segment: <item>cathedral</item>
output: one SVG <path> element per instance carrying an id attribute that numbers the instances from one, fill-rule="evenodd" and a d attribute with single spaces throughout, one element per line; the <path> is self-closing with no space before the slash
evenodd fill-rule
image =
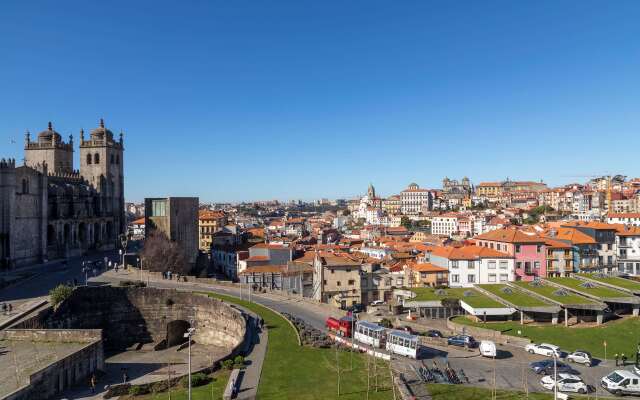
<path id="1" fill-rule="evenodd" d="M 2 159 L 0 163 L 0 267 L 19 266 L 61 258 L 81 255 L 91 250 L 108 250 L 117 247 L 119 235 L 125 231 L 123 156 L 124 146 L 122 132 L 116 141 L 112 132 L 105 127 L 104 121 L 100 120 L 99 126 L 91 131 L 87 139 L 81 129 L 79 140 L 80 162 L 79 170 L 74 170 L 74 137 L 70 135 L 67 143 L 54 129 L 52 123 L 34 138 L 27 132 L 25 136 L 23 166 L 17 166 L 14 159 Z"/>

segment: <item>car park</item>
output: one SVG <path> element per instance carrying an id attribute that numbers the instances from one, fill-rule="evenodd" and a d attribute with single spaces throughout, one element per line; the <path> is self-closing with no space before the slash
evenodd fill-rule
<path id="1" fill-rule="evenodd" d="M 540 360 L 542 361 L 531 362 L 530 367 L 536 374 L 549 375 L 554 375 L 554 360 Z M 561 362 L 556 362 L 555 369 L 556 373 L 570 373 L 574 372 L 571 367 Z"/>
<path id="2" fill-rule="evenodd" d="M 458 335 L 450 337 L 446 340 L 448 345 L 453 345 L 462 347 L 466 347 L 470 348 L 475 347 L 476 343 L 474 338 L 472 336 L 466 335 Z"/>
<path id="3" fill-rule="evenodd" d="M 566 359 L 569 363 L 570 362 L 581 364 L 589 367 L 593 365 L 593 359 L 590 353 L 586 351 L 580 350 L 576 350 L 567 356 Z"/>
<path id="4" fill-rule="evenodd" d="M 547 375 L 542 378 L 540 382 L 543 387 L 549 390 L 553 390 L 556 385 L 560 392 L 571 392 L 585 394 L 589 392 L 589 389 L 587 385 L 579 376 L 565 373 L 559 373 L 557 376 L 557 384 L 553 375 Z"/>
<path id="5" fill-rule="evenodd" d="M 602 388 L 615 395 L 623 395 L 627 394 L 634 395 L 640 395 L 640 377 L 632 372 L 625 370 L 617 370 L 600 379 Z"/>
<path id="6" fill-rule="evenodd" d="M 536 344 L 532 343 L 525 346 L 525 350 L 531 354 L 537 354 L 550 357 L 554 356 L 559 357 L 561 356 L 560 348 L 554 345 L 546 343 Z"/>

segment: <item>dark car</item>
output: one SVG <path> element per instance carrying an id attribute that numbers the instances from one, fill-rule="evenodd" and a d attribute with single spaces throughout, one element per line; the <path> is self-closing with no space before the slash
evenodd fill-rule
<path id="1" fill-rule="evenodd" d="M 536 374 L 549 375 L 554 375 L 554 362 L 551 358 L 546 360 L 543 360 L 530 363 L 530 367 Z M 558 373 L 574 373 L 575 371 L 569 366 L 561 362 L 556 362 L 556 368 Z"/>
<path id="2" fill-rule="evenodd" d="M 426 336 L 429 337 L 438 338 L 442 338 L 443 336 L 443 335 L 440 331 L 436 330 L 429 330 L 426 332 Z"/>
<path id="3" fill-rule="evenodd" d="M 357 303 L 359 304 L 354 304 L 346 308 L 346 311 L 351 311 L 349 312 L 358 313 L 363 312 L 365 311 L 365 307 L 363 304 Z"/>
<path id="4" fill-rule="evenodd" d="M 453 345 L 463 347 L 470 347 L 468 348 L 475 347 L 476 342 L 474 338 L 472 336 L 466 335 L 457 335 L 455 336 L 449 337 L 447 340 L 448 345 Z"/>

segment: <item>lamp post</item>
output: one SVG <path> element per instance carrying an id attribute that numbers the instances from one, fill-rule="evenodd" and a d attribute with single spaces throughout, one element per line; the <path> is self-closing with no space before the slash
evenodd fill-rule
<path id="1" fill-rule="evenodd" d="M 553 354 L 554 368 L 554 400 L 557 400 L 558 391 L 557 372 L 557 355 L 554 350 Z"/>
<path id="2" fill-rule="evenodd" d="M 192 387 L 191 380 L 191 338 L 194 332 L 195 332 L 195 328 L 191 327 L 190 327 L 184 335 L 188 340 L 188 400 L 191 400 Z"/>
<path id="3" fill-rule="evenodd" d="M 142 283 L 142 269 L 140 261 L 140 257 L 136 258 L 136 259 L 138 265 L 139 271 L 139 279 Z"/>

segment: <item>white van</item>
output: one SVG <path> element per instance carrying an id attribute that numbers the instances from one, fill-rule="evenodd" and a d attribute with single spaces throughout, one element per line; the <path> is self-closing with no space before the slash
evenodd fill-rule
<path id="1" fill-rule="evenodd" d="M 601 385 L 604 389 L 615 395 L 629 394 L 636 395 L 640 395 L 640 377 L 627 370 L 617 370 L 602 378 Z"/>
<path id="2" fill-rule="evenodd" d="M 485 357 L 496 357 L 497 353 L 497 351 L 495 343 L 491 341 L 486 340 L 482 340 L 480 343 L 479 348 L 480 354 Z"/>

